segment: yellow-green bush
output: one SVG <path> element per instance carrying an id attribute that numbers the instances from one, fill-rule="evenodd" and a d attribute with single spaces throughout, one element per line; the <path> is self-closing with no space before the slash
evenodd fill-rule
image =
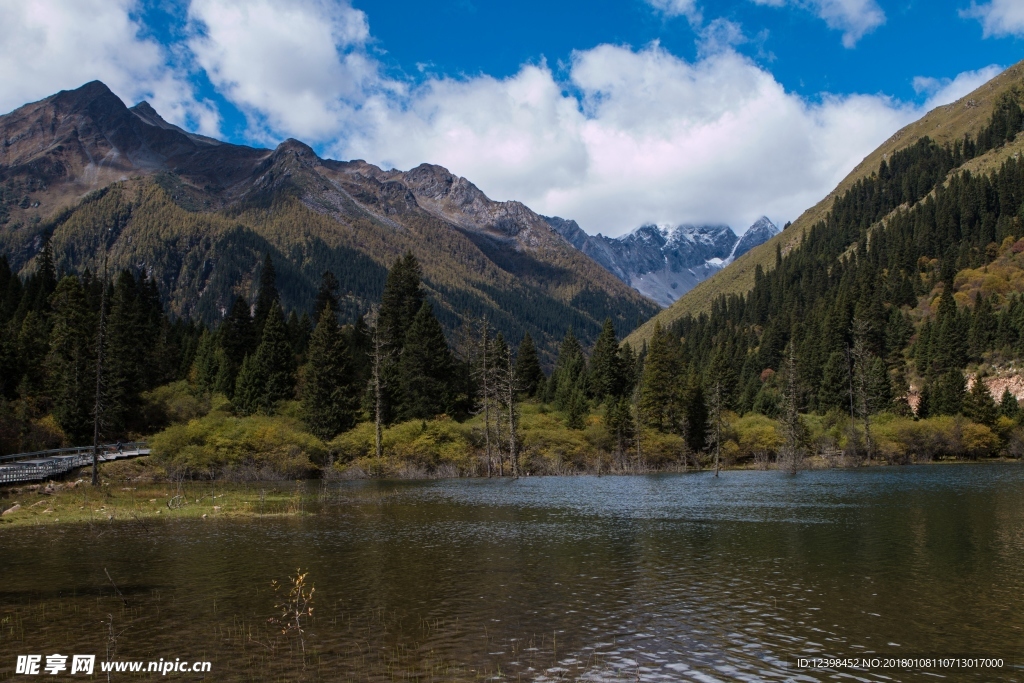
<path id="1" fill-rule="evenodd" d="M 456 468 L 458 473 L 467 474 L 475 473 L 474 450 L 471 425 L 458 423 L 446 417 L 427 421 L 415 420 L 398 424 L 383 430 L 382 441 L 385 473 L 396 474 L 410 467 L 428 474 L 445 465 Z M 353 465 L 365 470 L 376 468 L 375 455 L 375 431 L 373 423 L 364 422 L 330 442 L 329 447 L 338 459 L 339 468 L 344 469 Z"/>
<path id="2" fill-rule="evenodd" d="M 300 422 L 291 418 L 262 416 L 236 417 L 220 412 L 216 412 L 201 418 L 192 420 L 185 424 L 174 425 L 153 437 L 150 444 L 154 457 L 169 469 L 201 476 L 215 476 L 222 473 L 236 473 L 257 476 L 275 475 L 292 477 L 307 474 L 326 461 L 328 452 L 323 443 L 304 429 Z"/>
<path id="3" fill-rule="evenodd" d="M 142 394 L 143 407 L 146 423 L 156 426 L 185 422 L 204 416 L 211 411 L 211 397 L 207 394 L 198 392 L 186 381 L 179 381 L 158 387 Z"/>
<path id="4" fill-rule="evenodd" d="M 784 441 L 779 423 L 772 419 L 758 413 L 748 413 L 730 424 L 730 433 L 735 443 L 735 457 L 739 459 L 751 458 L 759 454 L 775 454 L 782 445 Z"/>
<path id="5" fill-rule="evenodd" d="M 998 437 L 990 428 L 961 417 L 940 416 L 916 421 L 909 418 L 888 416 L 875 422 L 872 427 L 876 447 L 880 455 L 892 461 L 925 460 L 946 457 L 978 458 L 996 453 L 1000 446 Z"/>

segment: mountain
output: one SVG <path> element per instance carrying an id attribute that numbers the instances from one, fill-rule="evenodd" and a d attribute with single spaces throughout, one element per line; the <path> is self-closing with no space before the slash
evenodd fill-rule
<path id="1" fill-rule="evenodd" d="M 625 283 L 663 306 L 668 306 L 699 283 L 728 265 L 734 258 L 763 243 L 779 232 L 768 218 L 762 217 L 739 238 L 728 225 L 701 226 L 685 225 L 661 227 L 647 224 L 619 238 L 587 234 L 573 221 L 555 217 L 546 217 L 547 222 L 572 245 L 593 259 Z"/>
<path id="2" fill-rule="evenodd" d="M 49 236 L 59 270 L 102 269 L 106 257 L 111 268 L 143 269 L 152 275 L 174 314 L 216 322 L 238 295 L 253 297 L 264 253 L 272 254 L 284 308 L 303 311 L 311 307 L 323 270 L 332 269 L 342 286 L 344 316 L 350 319 L 369 310 L 382 291 L 387 266 L 409 249 L 419 258 L 428 294 L 449 334 L 471 318 L 485 315 L 513 342 L 528 331 L 548 354 L 570 325 L 583 340 L 593 341 L 607 316 L 624 332 L 655 313 L 658 308 L 568 243 L 544 219 L 519 202 L 493 202 L 469 181 L 428 163 L 408 171 L 384 170 L 365 162 L 322 159 L 308 146 L 290 138 L 272 150 L 230 144 L 188 132 L 163 120 L 147 102 L 128 108 L 101 82 L 93 82 L 22 107 L 0 118 L 0 248 L 16 271 L 34 268 L 33 259 Z"/>
<path id="3" fill-rule="evenodd" d="M 870 154 L 843 179 L 838 186 L 817 204 L 807 210 L 784 231 L 761 246 L 752 249 L 733 263 L 730 267 L 714 274 L 628 336 L 628 340 L 635 345 L 651 338 L 656 324 L 665 327 L 686 316 L 710 312 L 713 303 L 721 297 L 749 292 L 753 288 L 758 265 L 767 272 L 775 266 L 777 249 L 784 255 L 796 247 L 815 225 L 826 219 L 836 200 L 860 181 L 877 172 L 881 162 L 901 150 L 909 149 L 925 136 L 941 145 L 963 139 L 964 135 L 976 135 L 989 124 L 996 102 L 1006 93 L 1024 89 L 1024 62 L 1020 62 L 956 102 L 933 109 L 920 119 L 898 131 Z M 965 168 L 973 171 L 994 168 L 1009 154 L 1021 152 L 1016 142 L 969 161 Z"/>

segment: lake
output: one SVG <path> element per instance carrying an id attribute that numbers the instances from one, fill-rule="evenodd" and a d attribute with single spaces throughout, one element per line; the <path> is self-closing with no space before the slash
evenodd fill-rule
<path id="1" fill-rule="evenodd" d="M 16 654 L 86 653 L 117 660 L 209 660 L 212 681 L 575 680 L 612 681 L 840 680 L 1024 680 L 1024 600 L 1024 468 L 1013 464 L 926 466 L 784 473 L 744 471 L 638 476 L 332 483 L 325 493 L 316 483 L 276 485 L 302 488 L 304 514 L 240 520 L 133 522 L 18 528 L 0 531 L 0 680 L 34 680 L 14 674 Z M 835 671 L 797 667 L 799 657 L 872 657 L 965 655 L 1004 658 L 1003 669 L 870 669 Z M 299 566 L 314 586 L 314 618 L 301 638 L 267 622 L 277 614 L 271 580 L 285 581 Z M 170 673 L 164 679 L 201 680 L 198 674 Z M 115 672 L 110 680 L 139 679 Z"/>

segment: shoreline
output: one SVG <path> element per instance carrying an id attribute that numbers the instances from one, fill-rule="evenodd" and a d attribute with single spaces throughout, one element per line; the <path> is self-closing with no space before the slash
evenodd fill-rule
<path id="1" fill-rule="evenodd" d="M 85 479 L 11 485 L 0 488 L 0 530 L 17 527 L 85 524 L 91 526 L 105 523 L 128 522 L 145 526 L 149 521 L 164 520 L 242 519 L 257 520 L 266 517 L 286 517 L 317 513 L 326 502 L 330 485 L 344 482 L 363 481 L 422 481 L 432 479 L 486 479 L 486 477 L 346 478 L 246 481 L 216 479 L 142 482 L 117 479 L 104 474 L 101 467 L 101 485 L 95 488 Z M 678 468 L 635 472 L 574 473 L 529 475 L 521 478 L 564 476 L 643 476 L 654 474 L 710 473 L 711 469 Z M 937 465 L 1018 464 L 1020 460 L 993 457 L 982 461 L 960 460 L 944 460 L 906 463 L 910 465 Z M 797 472 L 906 466 L 875 461 L 852 466 L 803 466 Z M 733 466 L 722 468 L 721 472 L 770 471 L 787 474 L 787 470 L 776 467 Z M 318 492 L 311 482 L 322 482 Z"/>

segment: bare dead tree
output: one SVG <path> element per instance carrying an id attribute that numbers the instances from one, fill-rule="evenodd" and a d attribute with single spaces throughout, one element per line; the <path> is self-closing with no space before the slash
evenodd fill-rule
<path id="1" fill-rule="evenodd" d="M 707 436 L 710 445 L 714 445 L 714 464 L 715 472 L 714 476 L 718 478 L 721 464 L 721 444 L 723 427 L 722 384 L 720 379 L 716 378 L 708 400 L 708 406 L 713 429 L 711 433 Z"/>
<path id="2" fill-rule="evenodd" d="M 870 429 L 870 398 L 868 371 L 873 356 L 865 343 L 869 325 L 867 321 L 861 318 L 856 318 L 853 324 L 854 345 L 851 352 L 853 360 L 852 379 L 857 399 L 857 408 L 863 423 L 866 454 L 867 460 L 871 460 L 873 453 L 873 442 Z"/>
<path id="3" fill-rule="evenodd" d="M 97 334 L 96 391 L 93 411 L 94 423 L 92 467 L 92 486 L 99 486 L 98 469 L 99 447 L 99 437 L 102 407 L 102 402 L 104 345 L 107 281 L 107 257 L 105 253 L 104 262 L 104 270 L 101 293 L 100 313 Z"/>
<path id="4" fill-rule="evenodd" d="M 486 467 L 487 477 L 491 478 L 492 474 L 491 417 L 491 409 L 494 391 L 493 372 L 493 363 L 489 363 L 491 347 L 489 333 L 490 332 L 488 320 L 484 317 L 480 320 L 479 365 L 476 373 L 479 377 L 481 389 L 481 410 L 484 416 L 484 432 Z"/>
<path id="5" fill-rule="evenodd" d="M 373 349 L 371 373 L 371 387 L 374 393 L 375 454 L 378 477 L 383 473 L 382 415 L 384 398 L 383 393 L 387 383 L 384 371 L 384 367 L 390 355 L 390 349 L 382 338 L 379 322 L 374 326 L 373 339 Z"/>
<path id="6" fill-rule="evenodd" d="M 518 456 L 517 432 L 518 426 L 518 396 L 520 389 L 513 362 L 512 353 L 506 355 L 500 386 L 502 395 L 503 407 L 507 410 L 509 430 L 508 446 L 510 463 L 513 478 L 517 479 L 520 475 Z"/>

